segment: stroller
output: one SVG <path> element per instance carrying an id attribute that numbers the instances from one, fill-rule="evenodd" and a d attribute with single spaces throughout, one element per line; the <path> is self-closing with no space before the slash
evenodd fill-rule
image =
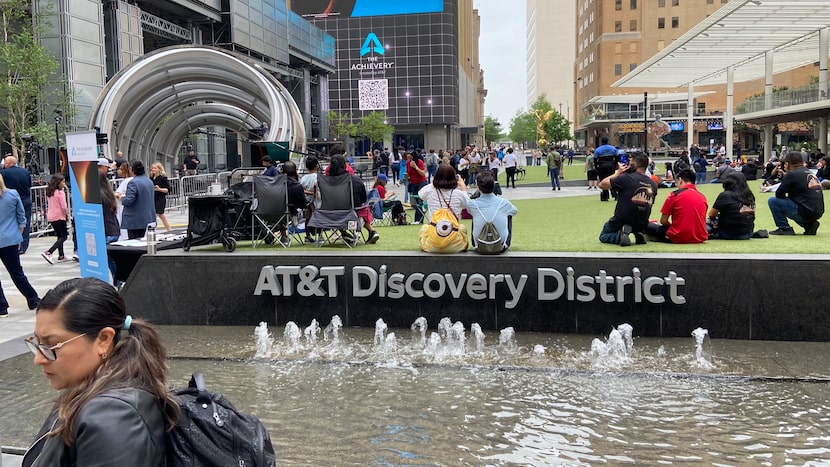
<path id="1" fill-rule="evenodd" d="M 235 168 L 229 176 L 227 182 L 229 186 L 223 195 L 203 195 L 193 196 L 188 199 L 189 211 L 189 219 L 187 233 L 183 246 L 184 251 L 188 251 L 192 246 L 205 245 L 219 241 L 227 252 L 235 251 L 238 241 L 250 239 L 252 226 L 251 205 L 253 194 L 252 176 L 262 172 L 265 168 L 257 167 Z"/>
<path id="2" fill-rule="evenodd" d="M 225 195 L 194 196 L 189 198 L 189 219 L 187 233 L 183 246 L 184 251 L 189 251 L 191 246 L 206 245 L 217 241 L 222 243 L 226 252 L 234 252 L 238 241 L 250 238 L 251 225 L 250 198 L 239 198 L 233 195 Z"/>

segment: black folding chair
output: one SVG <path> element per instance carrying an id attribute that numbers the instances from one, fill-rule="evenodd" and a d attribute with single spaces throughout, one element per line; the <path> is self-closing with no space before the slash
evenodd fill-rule
<path id="1" fill-rule="evenodd" d="M 252 247 L 256 248 L 259 243 L 269 244 L 277 242 L 285 248 L 290 246 L 290 237 L 285 233 L 290 219 L 290 213 L 288 203 L 287 177 L 281 174 L 274 177 L 259 175 L 253 176 L 253 197 L 251 209 L 253 219 L 252 226 Z"/>

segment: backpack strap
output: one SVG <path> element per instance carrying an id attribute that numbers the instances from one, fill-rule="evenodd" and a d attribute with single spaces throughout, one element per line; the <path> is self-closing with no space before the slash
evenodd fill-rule
<path id="1" fill-rule="evenodd" d="M 477 203 L 476 204 L 475 206 L 481 216 L 481 217 L 485 219 L 485 223 L 492 223 L 498 213 L 498 212 L 505 202 L 504 198 L 500 198 L 500 200 L 499 204 L 496 209 L 493 213 L 491 219 L 487 220 Z"/>

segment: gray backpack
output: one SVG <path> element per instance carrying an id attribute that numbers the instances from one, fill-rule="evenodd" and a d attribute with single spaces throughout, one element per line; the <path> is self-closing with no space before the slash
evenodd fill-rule
<path id="1" fill-rule="evenodd" d="M 476 245 L 474 250 L 479 254 L 492 255 L 499 254 L 504 251 L 504 242 L 498 230 L 492 222 L 504 202 L 503 198 L 490 220 L 486 220 L 476 238 Z M 483 219 L 485 217 L 480 209 L 476 204 L 476 208 Z"/>

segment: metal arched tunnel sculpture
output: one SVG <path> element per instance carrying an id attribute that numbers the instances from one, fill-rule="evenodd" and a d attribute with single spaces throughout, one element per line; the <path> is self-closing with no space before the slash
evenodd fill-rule
<path id="1" fill-rule="evenodd" d="M 140 159 L 146 163 L 160 161 L 169 167 L 176 163 L 182 142 L 189 133 L 207 126 L 225 127 L 247 137 L 249 131 L 267 125 L 262 141 L 287 141 L 291 150 L 305 152 L 305 128 L 299 108 L 286 88 L 259 65 L 243 56 L 223 49 L 200 46 L 174 46 L 147 54 L 120 71 L 104 88 L 91 114 L 90 128 L 98 127 L 111 138 L 105 153 L 111 159 L 117 147 L 132 159 Z"/>

